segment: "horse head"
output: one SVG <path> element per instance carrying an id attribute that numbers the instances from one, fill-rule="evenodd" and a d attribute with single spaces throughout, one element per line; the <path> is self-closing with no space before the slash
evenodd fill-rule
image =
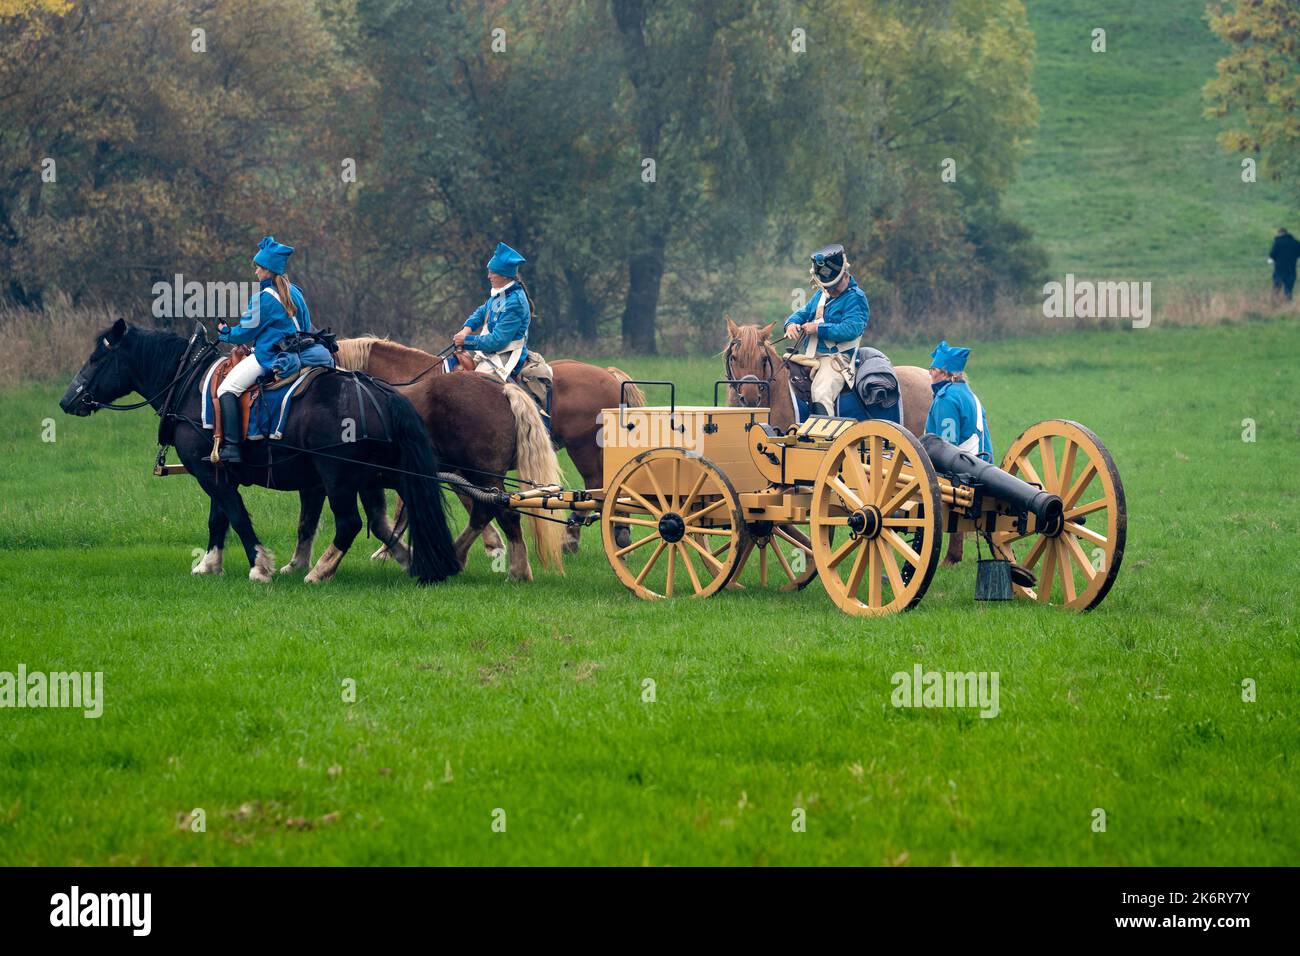
<path id="1" fill-rule="evenodd" d="M 66 413 L 82 417 L 88 416 L 103 404 L 112 402 L 130 393 L 135 388 L 128 364 L 123 357 L 122 348 L 127 339 L 129 328 L 125 320 L 120 319 L 97 335 L 94 348 L 89 358 L 73 379 L 60 402 L 60 408 Z"/>
<path id="2" fill-rule="evenodd" d="M 727 322 L 729 340 L 723 355 L 726 378 L 734 380 L 754 380 L 730 387 L 737 394 L 741 407 L 764 407 L 769 405 L 780 361 L 775 349 L 770 343 L 769 338 L 775 322 L 762 327 L 755 325 L 737 325 L 728 317 Z"/>

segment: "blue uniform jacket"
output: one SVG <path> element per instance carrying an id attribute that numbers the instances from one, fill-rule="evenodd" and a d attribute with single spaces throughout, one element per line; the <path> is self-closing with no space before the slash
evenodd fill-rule
<path id="1" fill-rule="evenodd" d="M 976 399 L 968 384 L 963 382 L 938 382 L 931 385 L 934 396 L 925 427 L 926 432 L 934 434 L 955 445 L 960 445 L 976 432 Z M 982 416 L 982 431 L 978 456 L 992 463 L 992 447 L 986 410 Z"/>
<path id="2" fill-rule="evenodd" d="M 829 299 L 823 313 L 822 323 L 818 331 L 817 353 L 828 354 L 834 351 L 833 343 L 850 342 L 864 334 L 869 322 L 869 303 L 865 293 L 851 277 L 848 286 L 840 295 Z M 806 323 L 814 320 L 820 297 L 826 293 L 819 289 L 804 307 L 787 318 L 785 325 Z"/>
<path id="3" fill-rule="evenodd" d="M 238 345 L 251 345 L 258 362 L 266 369 L 274 368 L 278 354 L 271 349 L 285 337 L 298 331 L 311 331 L 311 320 L 305 299 L 297 286 L 291 283 L 290 292 L 296 311 L 296 319 L 290 317 L 275 295 L 266 290 L 274 290 L 273 279 L 262 280 L 260 290 L 252 297 L 238 324 L 220 336 L 221 340 Z"/>
<path id="4" fill-rule="evenodd" d="M 495 296 L 491 296 L 463 324 L 474 333 L 466 336 L 464 344 L 467 349 L 491 353 L 501 352 L 510 342 L 522 338 L 526 344 L 530 318 L 530 310 L 527 297 L 522 287 L 517 283 Z M 510 371 L 512 375 L 527 357 L 527 348 L 525 344 L 516 367 Z"/>

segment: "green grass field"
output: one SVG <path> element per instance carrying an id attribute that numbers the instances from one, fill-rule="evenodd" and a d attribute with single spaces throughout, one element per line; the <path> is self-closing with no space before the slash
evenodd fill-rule
<path id="1" fill-rule="evenodd" d="M 533 584 L 508 584 L 478 548 L 465 575 L 443 586 L 418 589 L 390 563 L 371 563 L 362 539 L 329 585 L 314 588 L 294 578 L 254 586 L 234 552 L 223 578 L 192 578 L 192 550 L 206 543 L 206 502 L 189 478 L 151 478 L 154 419 L 147 411 L 72 419 L 56 411 L 63 382 L 4 395 L 0 415 L 0 669 L 104 671 L 105 711 L 97 721 L 68 710 L 0 710 L 0 864 L 1168 864 L 1293 864 L 1300 849 L 1297 822 L 1297 481 L 1300 436 L 1283 359 L 1295 342 L 1294 324 L 1279 320 L 1200 329 L 1078 333 L 978 347 L 972 371 L 1000 452 L 1031 421 L 1065 416 L 1086 422 L 1109 444 L 1127 488 L 1130 532 L 1124 566 L 1109 599 L 1091 615 L 973 601 L 974 563 L 940 571 L 917 611 L 879 621 L 843 616 L 817 585 L 795 596 L 750 589 L 702 601 L 640 602 L 618 585 L 591 530 L 563 577 L 539 571 Z M 890 675 L 913 669 L 998 671 L 1002 713 L 892 708 Z M 282 559 L 292 550 L 297 496 L 246 491 L 259 532 Z M 704 401 L 719 370 L 712 359 L 619 361 L 640 376 L 676 378 L 687 401 Z M 206 833 L 184 827 L 193 808 L 206 811 Z M 807 809 L 806 833 L 791 830 L 793 808 Z M 55 419 L 57 442 L 42 442 L 43 419 Z M 1107 811 L 1107 831 L 1093 832 L 1093 808 Z M 1245 678 L 1257 682 L 1258 701 L 1242 702 Z M 1257 442 L 1242 441 L 1243 418 L 1256 422 Z M 356 703 L 341 700 L 346 678 L 357 681 Z M 644 679 L 656 681 L 656 701 L 642 702 Z M 505 810 L 506 832 L 492 830 L 495 809 Z M 918 362 L 922 354 L 898 349 L 896 361 Z"/>
<path id="2" fill-rule="evenodd" d="M 1298 211 L 1277 183 L 1242 183 L 1240 158 L 1223 150 L 1215 140 L 1224 123 L 1206 118 L 1202 90 L 1227 48 L 1209 31 L 1203 0 L 1025 0 L 1037 47 L 1033 84 L 1042 107 L 1039 128 L 1011 196 L 1011 206 L 1049 252 L 1054 277 L 1071 271 L 1080 277 L 1154 281 L 1163 300 L 1183 284 L 1248 284 L 1266 290 L 1270 274 L 1265 258 L 1277 226 L 1286 225 L 1297 233 Z M 1106 29 L 1107 52 L 1091 52 L 1092 29 Z"/>

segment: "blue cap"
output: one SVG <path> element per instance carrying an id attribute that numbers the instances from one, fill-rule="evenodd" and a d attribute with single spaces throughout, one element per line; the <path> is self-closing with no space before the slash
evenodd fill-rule
<path id="1" fill-rule="evenodd" d="M 499 275 L 507 277 L 514 277 L 517 273 L 519 265 L 527 261 L 522 255 L 504 243 L 499 242 L 493 255 L 487 266 L 489 270 Z"/>
<path id="2" fill-rule="evenodd" d="M 272 236 L 266 236 L 259 244 L 258 251 L 252 259 L 255 263 L 278 275 L 282 275 L 285 271 L 288 257 L 295 251 L 293 247 L 277 242 Z"/>
<path id="3" fill-rule="evenodd" d="M 952 373 L 963 372 L 971 351 L 970 348 L 952 347 L 944 340 L 931 352 L 932 360 L 931 366 Z"/>

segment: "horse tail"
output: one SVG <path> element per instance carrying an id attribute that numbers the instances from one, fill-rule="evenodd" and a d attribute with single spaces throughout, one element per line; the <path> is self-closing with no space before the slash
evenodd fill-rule
<path id="1" fill-rule="evenodd" d="M 563 485 L 564 479 L 549 434 L 533 399 L 521 388 L 508 382 L 504 389 L 516 422 L 516 465 L 520 477 L 538 485 Z M 562 523 L 528 515 L 535 548 L 543 565 L 563 572 L 562 541 L 565 528 Z"/>
<path id="2" fill-rule="evenodd" d="M 458 573 L 460 567 L 448 525 L 441 485 L 436 478 L 441 466 L 421 418 L 410 401 L 400 394 L 392 393 L 389 404 L 395 442 L 400 452 L 400 466 L 404 473 L 399 476 L 399 491 L 409 518 L 412 552 L 410 572 L 422 584 L 439 582 Z"/>
<path id="3" fill-rule="evenodd" d="M 628 407 L 641 407 L 645 405 L 645 395 L 635 384 L 631 384 L 625 389 L 620 389 L 626 397 Z M 616 367 L 611 366 L 604 369 L 613 376 L 618 383 L 631 382 L 631 376 Z"/>

